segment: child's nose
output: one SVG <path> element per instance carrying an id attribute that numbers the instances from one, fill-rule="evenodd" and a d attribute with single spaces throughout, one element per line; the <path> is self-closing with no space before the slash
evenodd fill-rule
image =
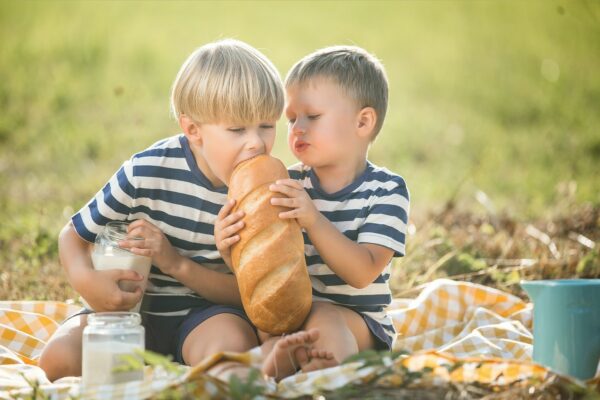
<path id="1" fill-rule="evenodd" d="M 265 143 L 263 139 L 259 133 L 255 131 L 254 131 L 249 134 L 247 145 L 249 149 L 261 149 L 265 148 Z"/>
<path id="2" fill-rule="evenodd" d="M 294 122 L 291 126 L 291 133 L 295 135 L 301 135 L 305 133 L 305 129 L 304 124 L 302 121 L 303 120 L 299 118 L 294 121 Z"/>

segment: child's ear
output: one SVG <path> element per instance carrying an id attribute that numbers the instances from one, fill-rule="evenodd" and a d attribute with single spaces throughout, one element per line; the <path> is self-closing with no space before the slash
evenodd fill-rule
<path id="1" fill-rule="evenodd" d="M 201 144 L 201 139 L 200 130 L 197 124 L 190 118 L 183 114 L 179 118 L 179 125 L 183 132 L 186 136 L 190 142 Z"/>
<path id="2" fill-rule="evenodd" d="M 358 118 L 358 133 L 360 137 L 370 138 L 373 131 L 377 122 L 377 114 L 373 107 L 364 107 L 359 111 Z"/>

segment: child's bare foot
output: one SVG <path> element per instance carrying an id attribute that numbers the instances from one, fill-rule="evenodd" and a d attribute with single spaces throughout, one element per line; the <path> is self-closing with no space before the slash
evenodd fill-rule
<path id="1" fill-rule="evenodd" d="M 310 349 L 308 352 L 308 361 L 304 363 L 301 363 L 301 368 L 303 372 L 309 372 L 317 370 L 324 369 L 332 367 L 339 365 L 339 362 L 335 358 L 332 352 L 326 350 Z"/>
<path id="2" fill-rule="evenodd" d="M 310 358 L 309 351 L 311 346 L 319 337 L 319 333 L 318 329 L 312 329 L 308 331 L 300 331 L 287 336 L 283 336 L 280 340 L 278 340 L 271 351 L 267 356 L 263 364 L 262 372 L 268 376 L 273 377 L 277 380 L 280 380 L 295 373 L 301 362 L 309 362 Z"/>

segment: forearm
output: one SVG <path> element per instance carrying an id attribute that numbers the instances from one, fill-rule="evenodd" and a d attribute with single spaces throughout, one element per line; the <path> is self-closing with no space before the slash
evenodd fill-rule
<path id="1" fill-rule="evenodd" d="M 241 306 L 242 304 L 236 279 L 234 275 L 220 272 L 212 270 L 186 257 L 181 256 L 177 268 L 170 274 L 176 279 L 184 285 L 208 300 L 214 303 Z"/>
<path id="2" fill-rule="evenodd" d="M 75 230 L 72 223 L 68 223 L 62 230 L 59 236 L 59 257 L 66 274 L 69 282 L 78 293 L 84 293 L 86 285 L 89 284 L 89 280 L 84 277 L 93 270 L 93 265 L 91 260 L 90 251 L 92 244 L 82 239 Z"/>
<path id="3" fill-rule="evenodd" d="M 356 288 L 363 288 L 373 282 L 381 272 L 385 265 L 377 265 L 372 254 L 367 247 L 357 243 L 349 239 L 345 236 L 329 221 L 321 213 L 314 224 L 307 232 L 310 239 L 325 264 L 334 272 L 348 284 Z"/>

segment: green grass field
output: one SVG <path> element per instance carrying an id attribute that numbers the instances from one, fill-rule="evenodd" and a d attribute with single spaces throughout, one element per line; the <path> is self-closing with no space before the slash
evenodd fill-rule
<path id="1" fill-rule="evenodd" d="M 390 101 L 387 121 L 369 156 L 373 161 L 404 175 L 411 191 L 413 216 L 418 229 L 429 213 L 454 198 L 464 210 L 477 211 L 503 210 L 517 219 L 544 218 L 585 203 L 600 204 L 600 186 L 597 175 L 600 153 L 600 3 L 595 1 L 525 1 L 221 2 L 63 2 L 1 1 L 0 11 L 0 297 L 65 298 L 72 295 L 59 269 L 55 237 L 70 215 L 82 206 L 105 182 L 126 158 L 160 138 L 179 132 L 169 113 L 169 88 L 180 65 L 195 47 L 216 39 L 230 37 L 243 40 L 262 50 L 284 74 L 297 59 L 320 47 L 336 44 L 357 44 L 376 54 L 386 65 L 390 83 Z M 288 163 L 294 162 L 286 146 L 285 121 L 280 121 L 274 154 Z M 15 289 L 15 281 L 37 281 L 42 274 L 49 284 Z M 486 209 L 474 199 L 479 190 L 487 195 Z"/>

